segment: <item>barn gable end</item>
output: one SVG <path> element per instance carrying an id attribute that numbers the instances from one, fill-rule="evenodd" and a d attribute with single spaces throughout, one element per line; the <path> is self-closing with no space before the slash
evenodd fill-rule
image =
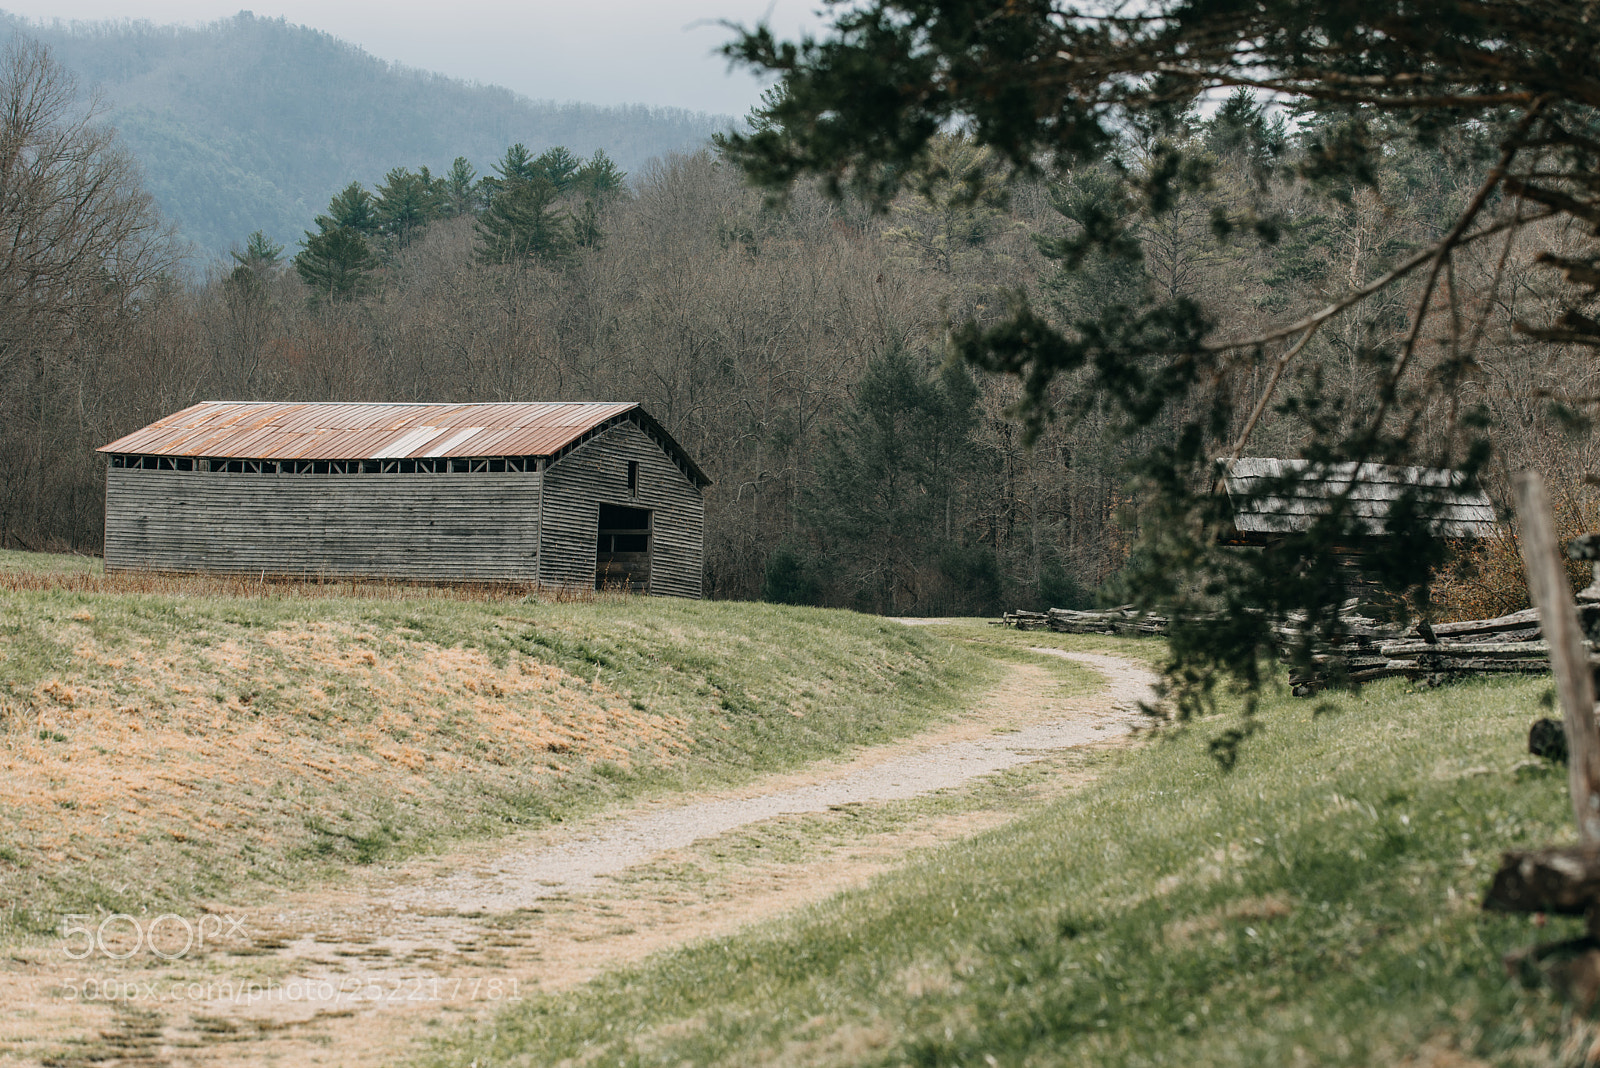
<path id="1" fill-rule="evenodd" d="M 549 585 L 586 586 L 596 582 L 596 553 L 603 506 L 649 512 L 649 558 L 647 590 L 657 594 L 698 597 L 702 594 L 703 500 L 700 487 L 640 425 L 621 421 L 554 462 L 546 473 L 544 487 L 544 524 L 542 538 L 542 580 Z M 619 585 L 627 580 L 620 565 L 614 578 Z M 630 478 L 629 464 L 637 465 Z"/>

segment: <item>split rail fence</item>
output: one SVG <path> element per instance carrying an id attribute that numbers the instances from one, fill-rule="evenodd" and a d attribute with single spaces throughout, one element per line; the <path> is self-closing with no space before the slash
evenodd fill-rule
<path id="1" fill-rule="evenodd" d="M 1437 682 L 1456 676 L 1516 673 L 1547 673 L 1550 669 L 1549 645 L 1540 636 L 1538 609 L 1529 609 L 1495 618 L 1431 625 L 1391 626 L 1357 615 L 1344 616 L 1345 634 L 1337 643 L 1319 645 L 1312 655 L 1313 672 L 1292 674 L 1290 681 L 1297 696 L 1314 693 L 1339 676 L 1355 683 L 1397 677 Z M 1100 611 L 1053 609 L 1046 612 L 1006 612 L 1001 623 L 1024 630 L 1047 629 L 1058 632 L 1118 635 L 1164 635 L 1170 623 L 1165 617 L 1138 612 L 1132 605 Z M 1600 604 L 1582 604 L 1579 613 L 1592 660 L 1598 659 L 1595 638 L 1600 637 Z M 1292 625 L 1278 627 L 1276 635 L 1285 660 L 1301 636 Z"/>

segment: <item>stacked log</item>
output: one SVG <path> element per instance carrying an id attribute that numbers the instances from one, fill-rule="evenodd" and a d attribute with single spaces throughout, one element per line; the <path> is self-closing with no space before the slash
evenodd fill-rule
<path id="1" fill-rule="evenodd" d="M 1350 612 L 1342 618 L 1343 634 L 1334 642 L 1319 642 L 1312 655 L 1310 672 L 1294 672 L 1289 681 L 1296 696 L 1307 696 L 1324 688 L 1337 677 L 1357 683 L 1399 677 L 1436 683 L 1465 675 L 1543 673 L 1549 671 L 1549 648 L 1540 635 L 1537 610 L 1529 609 L 1494 618 L 1430 625 L 1421 623 L 1408 627 L 1389 625 Z M 1085 611 L 1053 608 L 1046 612 L 1007 612 L 1001 622 L 1024 630 L 1043 629 L 1065 633 L 1147 636 L 1167 634 L 1168 619 L 1126 605 L 1105 610 Z M 1600 605 L 1588 604 L 1579 609 L 1593 655 L 1600 639 Z M 1275 636 L 1285 660 L 1290 659 L 1289 651 L 1303 640 L 1303 630 L 1293 622 L 1275 627 Z"/>
<path id="2" fill-rule="evenodd" d="M 1312 655 L 1312 671 L 1290 675 L 1294 694 L 1303 697 L 1321 690 L 1338 675 L 1358 683 L 1398 677 L 1437 683 L 1465 675 L 1543 673 L 1549 671 L 1549 649 L 1539 633 L 1537 610 L 1530 609 L 1495 618 L 1431 625 L 1420 623 L 1404 629 L 1356 625 L 1348 628 L 1351 634 L 1342 648 L 1321 647 Z"/>
<path id="3" fill-rule="evenodd" d="M 1064 633 L 1093 633 L 1115 635 L 1155 636 L 1166 635 L 1169 623 L 1165 617 L 1141 613 L 1130 604 L 1101 611 L 1082 611 L 1051 608 L 1048 613 L 1048 629 Z"/>
<path id="4" fill-rule="evenodd" d="M 1001 621 L 1003 625 L 1013 627 L 1019 630 L 1033 630 L 1044 629 L 1048 626 L 1049 620 L 1048 614 L 1023 610 L 1004 612 Z"/>

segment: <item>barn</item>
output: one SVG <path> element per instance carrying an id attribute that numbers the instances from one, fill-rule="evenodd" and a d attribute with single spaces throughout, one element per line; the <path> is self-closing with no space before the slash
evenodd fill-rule
<path id="1" fill-rule="evenodd" d="M 107 455 L 105 569 L 224 573 L 288 577 L 378 578 L 436 582 L 507 582 L 569 588 L 626 588 L 651 594 L 700 597 L 702 589 L 703 489 L 710 481 L 684 449 L 636 403 L 331 403 L 201 402 L 101 447 Z"/>

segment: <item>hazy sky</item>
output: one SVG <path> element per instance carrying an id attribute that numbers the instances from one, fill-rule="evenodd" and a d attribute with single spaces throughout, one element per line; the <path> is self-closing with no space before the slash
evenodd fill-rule
<path id="1" fill-rule="evenodd" d="M 793 38 L 803 29 L 820 30 L 820 0 L 530 0 L 520 3 L 485 0 L 255 0 L 0 0 L 0 9 L 34 19 L 84 20 L 131 19 L 163 23 L 205 23 L 249 9 L 258 17 L 282 17 L 357 44 L 379 58 L 484 83 L 499 84 L 532 97 L 603 104 L 642 103 L 740 115 L 758 98 L 761 86 L 748 71 L 730 71 L 714 50 L 731 36 L 719 19 L 752 24 L 765 18 L 781 36 Z"/>

